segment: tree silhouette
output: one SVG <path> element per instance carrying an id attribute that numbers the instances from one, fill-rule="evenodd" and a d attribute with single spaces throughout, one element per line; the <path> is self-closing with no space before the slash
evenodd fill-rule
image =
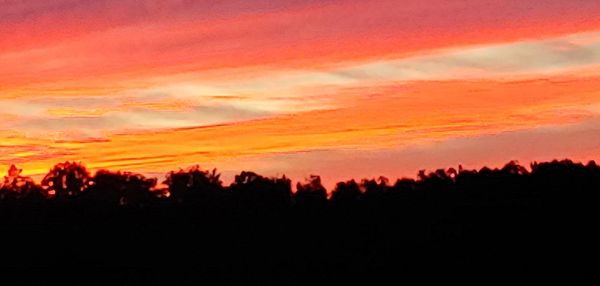
<path id="1" fill-rule="evenodd" d="M 311 175 L 303 185 L 299 181 L 296 186 L 297 191 L 294 196 L 296 201 L 296 204 L 302 207 L 309 208 L 316 208 L 321 207 L 325 205 L 327 201 L 327 192 L 325 188 L 322 184 L 320 176 L 315 175 Z"/>
<path id="2" fill-rule="evenodd" d="M 331 199 L 333 203 L 344 204 L 353 204 L 357 202 L 361 199 L 362 193 L 360 187 L 356 181 L 352 179 L 352 180 L 345 182 L 338 182 L 335 188 L 332 192 Z"/>
<path id="3" fill-rule="evenodd" d="M 89 185 L 90 175 L 86 168 L 80 163 L 66 161 L 55 165 L 42 180 L 41 185 L 49 192 L 54 192 L 57 199 L 58 198 L 64 198 L 76 196 L 86 190 Z"/>
<path id="4" fill-rule="evenodd" d="M 386 177 L 380 176 L 377 180 L 373 179 L 367 180 L 369 179 L 362 179 L 360 186 L 364 192 L 364 196 L 366 200 L 381 200 L 389 188 L 389 181 Z"/>
<path id="5" fill-rule="evenodd" d="M 261 176 L 253 172 L 242 171 L 241 174 L 235 176 L 234 182 L 230 185 L 229 190 L 236 199 L 238 203 L 242 207 L 257 209 L 275 209 L 289 206 L 291 203 L 291 180 L 283 176 L 280 178 L 269 178 Z"/>
<path id="6" fill-rule="evenodd" d="M 185 170 L 180 169 L 178 172 L 171 172 L 167 174 L 166 179 L 163 183 L 168 185 L 170 194 L 173 199 L 181 203 L 185 201 L 187 202 L 203 200 L 210 200 L 215 199 L 216 196 L 223 191 L 222 181 L 220 180 L 220 176 L 215 169 L 209 172 L 202 169 L 197 165 Z"/>
<path id="7" fill-rule="evenodd" d="M 8 171 L 8 175 L 4 177 L 3 183 L 0 183 L 0 199 L 32 198 L 36 198 L 40 199 L 44 197 L 41 188 L 35 184 L 33 180 L 29 177 L 21 176 L 22 169 L 17 169 L 15 165 L 11 165 Z"/>
<path id="8" fill-rule="evenodd" d="M 105 170 L 99 170 L 92 179 L 92 185 L 88 191 L 91 198 L 95 201 L 112 204 L 142 206 L 150 201 L 153 196 L 150 190 L 156 186 L 157 180 L 154 178 L 147 178 L 140 174 L 129 172 L 112 172 Z"/>
<path id="9" fill-rule="evenodd" d="M 596 258 L 598 210 L 600 199 L 600 167 L 593 161 L 586 164 L 566 160 L 534 163 L 527 168 L 513 160 L 501 167 L 468 170 L 461 167 L 419 171 L 417 178 L 401 178 L 391 184 L 385 177 L 339 182 L 329 196 L 319 176 L 313 175 L 297 185 L 293 195 L 288 177 L 266 177 L 252 172 L 242 171 L 229 186 L 224 186 L 216 170 L 204 171 L 197 166 L 167 173 L 165 183 L 171 196 L 157 196 L 156 179 L 129 172 L 97 171 L 91 179 L 82 164 L 68 162 L 57 164 L 42 181 L 43 188 L 20 174 L 21 170 L 12 165 L 0 188 L 0 243 L 3 259 L 15 264 L 26 265 L 31 261 L 56 265 L 55 257 L 74 257 L 72 261 L 100 265 L 129 265 L 198 267 L 184 277 L 204 279 L 207 273 L 234 274 L 240 277 L 281 278 L 278 282 L 289 282 L 290 277 L 302 284 L 304 276 L 317 282 L 324 277 L 355 279 L 360 276 L 368 282 L 380 279 L 397 280 L 413 275 L 419 282 L 427 277 L 439 276 L 443 283 L 449 277 L 471 277 L 479 283 L 490 278 L 507 280 L 502 282 L 524 281 L 536 285 L 543 276 L 552 282 L 563 272 L 569 286 L 572 277 L 579 278 L 586 267 L 597 273 L 595 265 L 589 262 Z M 522 280 L 514 273 L 525 274 L 528 279 Z M 170 275 L 163 284 L 174 284 Z M 73 199 L 48 199 L 53 196 Z M 47 198 L 41 190 L 51 192 Z"/>
<path id="10" fill-rule="evenodd" d="M 121 176 L 124 181 L 123 195 L 120 200 L 120 204 L 125 205 L 142 206 L 151 200 L 153 196 L 151 192 L 151 189 L 156 186 L 157 180 L 156 178 L 147 178 L 140 174 L 128 172 L 124 172 Z"/>

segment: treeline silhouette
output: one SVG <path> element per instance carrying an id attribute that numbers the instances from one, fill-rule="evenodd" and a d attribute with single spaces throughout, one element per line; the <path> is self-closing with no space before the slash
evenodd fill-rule
<path id="1" fill-rule="evenodd" d="M 473 170 L 448 168 L 430 172 L 420 171 L 416 179 L 406 178 L 391 182 L 384 177 L 340 182 L 328 193 L 319 176 L 312 176 L 292 188 L 292 181 L 285 177 L 265 177 L 252 172 L 242 172 L 226 187 L 216 170 L 204 170 L 197 166 L 168 173 L 162 187 L 157 187 L 158 180 L 129 172 L 98 171 L 92 176 L 81 163 L 66 162 L 55 165 L 39 184 L 20 175 L 21 171 L 12 165 L 0 189 L 0 221 L 3 264 L 12 266 L 67 267 L 71 265 L 137 267 L 141 272 L 122 272 L 116 285 L 141 284 L 172 284 L 176 281 L 207 281 L 214 278 L 229 282 L 294 284 L 303 285 L 309 282 L 408 281 L 443 283 L 454 281 L 488 284 L 500 283 L 525 284 L 548 282 L 580 283 L 594 281 L 597 270 L 600 208 L 600 167 L 593 160 L 586 164 L 556 160 L 551 162 L 533 163 L 527 168 L 512 160 L 501 168 Z M 174 268 L 177 275 L 163 274 L 167 268 Z M 107 279 L 103 274 L 86 282 Z"/>

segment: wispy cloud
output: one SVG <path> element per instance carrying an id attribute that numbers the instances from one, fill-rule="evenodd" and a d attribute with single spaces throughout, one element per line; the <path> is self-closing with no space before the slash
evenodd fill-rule
<path id="1" fill-rule="evenodd" d="M 328 111 L 316 111 L 215 126 L 166 130 L 106 136 L 106 140 L 56 143 L 48 143 L 60 150 L 69 150 L 69 156 L 57 156 L 50 159 L 33 161 L 26 166 L 36 170 L 57 160 L 75 159 L 88 162 L 92 168 L 123 168 L 130 167 L 151 172 L 199 162 L 205 164 L 216 164 L 224 160 L 281 153 L 327 149 L 346 150 L 370 150 L 402 148 L 461 137 L 473 137 L 551 125 L 573 124 L 599 116 L 590 102 L 599 102 L 598 77 L 582 78 L 557 77 L 549 80 L 505 81 L 466 81 L 416 82 L 407 85 L 383 87 L 376 91 L 382 96 L 367 97 L 357 101 L 352 105 Z M 27 139 L 25 146 L 30 145 L 37 140 Z M 1 163 L 11 162 L 9 154 Z"/>
<path id="2" fill-rule="evenodd" d="M 386 57 L 390 55 L 407 54 L 444 47 L 458 47 L 470 44 L 513 41 L 529 38 L 538 38 L 597 29 L 600 21 L 597 16 L 600 6 L 596 1 L 580 0 L 570 1 L 548 0 L 505 1 L 493 0 L 449 1 L 435 0 L 407 0 L 400 5 L 394 0 L 377 1 L 345 1 L 311 2 L 283 1 L 275 5 L 269 1 L 252 2 L 251 6 L 242 1 L 223 1 L 216 3 L 166 1 L 164 5 L 152 5 L 137 1 L 71 1 L 56 5 L 27 1 L 28 5 L 3 4 L 0 26 L 0 46 L 3 51 L 0 55 L 0 86 L 14 86 L 59 82 L 63 86 L 83 81 L 110 80 L 187 71 L 262 65 L 303 67 L 333 65 L 342 60 L 349 60 Z"/>
<path id="3" fill-rule="evenodd" d="M 38 94 L 16 98 L 0 100 L 4 108 L 3 117 L 20 120 L 3 129 L 17 128 L 25 133 L 41 135 L 45 132 L 63 132 L 60 134 L 96 137 L 109 133 L 121 133 L 127 130 L 185 127 L 220 124 L 263 118 L 268 116 L 343 108 L 375 94 L 392 97 L 402 93 L 402 86 L 417 81 L 468 80 L 519 80 L 544 78 L 600 67 L 600 33 L 585 33 L 544 40 L 431 51 L 426 55 L 346 64 L 342 67 L 322 70 L 308 69 L 270 69 L 249 78 L 233 79 L 211 78 L 203 81 L 200 74 L 194 75 L 190 73 L 170 76 L 165 83 L 143 87 L 134 86 L 121 90 L 100 95 L 46 95 Z M 396 87 L 395 91 L 384 90 L 391 85 Z"/>

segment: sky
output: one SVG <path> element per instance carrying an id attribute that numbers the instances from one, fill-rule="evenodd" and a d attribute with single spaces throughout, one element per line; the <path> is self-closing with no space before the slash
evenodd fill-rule
<path id="1" fill-rule="evenodd" d="M 205 169 L 220 169 L 226 182 L 243 169 L 270 176 L 286 175 L 298 182 L 312 174 L 321 174 L 327 186 L 344 179 L 385 176 L 389 178 L 414 177 L 418 170 L 462 166 L 469 168 L 499 166 L 513 159 L 523 163 L 568 158 L 579 161 L 600 160 L 600 1 L 594 0 L 300 0 L 144 1 L 122 0 L 0 0 L 0 172 L 5 173 L 10 164 L 17 164 L 28 176 L 41 177 L 56 163 L 68 160 L 81 161 L 92 171 L 103 169 L 132 171 L 162 178 L 166 172 L 198 164 Z"/>

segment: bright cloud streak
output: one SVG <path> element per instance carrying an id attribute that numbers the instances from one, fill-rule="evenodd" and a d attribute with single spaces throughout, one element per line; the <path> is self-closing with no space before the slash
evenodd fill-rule
<path id="1" fill-rule="evenodd" d="M 123 91 L 98 97 L 67 96 L 43 97 L 43 101 L 34 96 L 27 101 L 20 99 L 0 100 L 7 108 L 5 114 L 16 117 L 28 112 L 36 115 L 27 123 L 27 116 L 21 116 L 24 121 L 19 127 L 29 133 L 48 131 L 67 132 L 74 127 L 67 122 L 85 121 L 98 129 L 115 132 L 125 129 L 146 129 L 172 127 L 187 127 L 235 122 L 242 120 L 262 118 L 269 115 L 339 108 L 365 95 L 360 93 L 352 95 L 341 91 L 352 88 L 375 87 L 392 82 L 424 80 L 463 80 L 507 78 L 515 79 L 544 77 L 562 73 L 575 72 L 600 65 L 600 33 L 586 33 L 545 40 L 437 51 L 425 56 L 354 63 L 341 68 L 325 70 L 269 70 L 266 75 L 241 80 L 209 81 L 192 81 L 193 75 L 189 74 L 169 78 L 169 84 Z M 58 122 L 54 126 L 33 124 L 39 118 L 51 122 Z"/>
<path id="2" fill-rule="evenodd" d="M 600 96 L 597 88 L 598 77 L 584 79 L 560 78 L 549 80 L 500 82 L 496 81 L 474 81 L 418 82 L 398 86 L 392 85 L 376 90 L 367 87 L 362 93 L 372 92 L 370 97 L 363 98 L 351 106 L 329 111 L 319 111 L 219 126 L 108 136 L 106 140 L 94 142 L 68 142 L 51 144 L 68 154 L 60 159 L 78 159 L 87 162 L 94 168 L 132 168 L 152 172 L 175 166 L 187 165 L 198 162 L 208 165 L 233 158 L 326 149 L 344 149 L 365 150 L 405 148 L 412 145 L 458 137 L 477 136 L 538 127 L 538 126 L 574 123 L 597 116 L 593 108 L 585 108 L 591 102 L 599 102 Z M 42 162 L 47 165 L 58 157 L 44 158 L 22 157 L 20 161 L 34 169 Z M 45 143 L 28 143 L 32 146 L 39 146 Z M 122 154 L 136 154 L 126 157 Z"/>

